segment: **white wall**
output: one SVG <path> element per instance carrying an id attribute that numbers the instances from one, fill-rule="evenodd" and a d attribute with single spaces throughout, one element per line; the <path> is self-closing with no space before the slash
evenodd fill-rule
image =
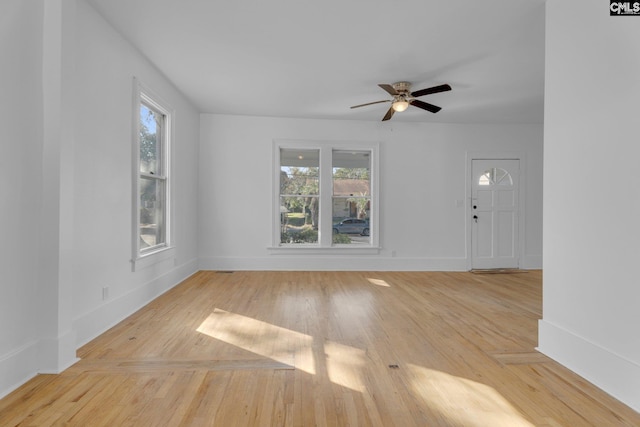
<path id="1" fill-rule="evenodd" d="M 466 270 L 468 266 L 467 232 L 466 228 L 468 203 L 465 199 L 467 159 L 468 152 L 516 152 L 522 154 L 525 162 L 525 231 L 522 264 L 523 268 L 540 268 L 542 248 L 541 230 L 542 208 L 542 125 L 478 125 L 337 121 L 246 117 L 204 114 L 201 118 L 200 177 L 200 266 L 204 269 L 339 269 L 402 270 Z M 371 141 L 380 143 L 380 253 L 376 255 L 348 256 L 275 254 L 267 248 L 271 245 L 272 167 L 272 143 L 273 139 L 289 139 L 337 141 Z"/>
<path id="2" fill-rule="evenodd" d="M 75 162 L 74 212 L 75 216 L 73 313 L 79 343 L 86 342 L 129 313 L 196 270 L 197 249 L 197 156 L 199 133 L 199 115 L 192 105 L 136 50 L 132 47 L 84 1 L 78 1 L 76 46 L 77 104 L 75 124 Z M 175 234 L 176 256 L 132 273 L 131 262 L 132 183 L 131 176 L 133 106 L 132 101 L 133 75 L 175 109 L 173 158 L 174 196 L 173 224 Z M 109 287 L 109 300 L 102 301 L 102 287 Z"/>
<path id="3" fill-rule="evenodd" d="M 58 372 L 74 362 L 76 348 L 98 335 L 197 270 L 197 208 L 199 128 L 199 114 L 165 77 L 134 49 L 83 0 L 46 0 L 25 2 L 12 0 L 0 5 L 2 76 L 0 80 L 1 154 L 0 161 L 2 208 L 0 222 L 3 238 L 0 279 L 0 397 L 38 372 Z M 174 195 L 173 224 L 176 238 L 174 256 L 134 272 L 131 268 L 133 79 L 134 75 L 175 109 L 173 160 Z M 102 300 L 103 287 L 109 287 L 109 299 Z"/>
<path id="4" fill-rule="evenodd" d="M 37 364 L 35 348 L 37 319 L 37 307 L 34 303 L 37 297 L 39 225 L 41 197 L 42 115 L 42 33 L 43 5 L 39 2 L 27 2 L 20 0 L 7 0 L 0 3 L 0 225 L 2 240 L 0 247 L 0 397 L 8 390 L 32 376 L 34 368 Z"/>
<path id="5" fill-rule="evenodd" d="M 543 319 L 540 323 L 539 349 L 640 412 L 640 343 L 638 328 L 640 324 L 640 290 L 637 266 L 640 259 L 640 245 L 638 163 L 640 148 L 638 137 L 638 113 L 640 109 L 640 17 L 611 17 L 601 1 L 567 0 L 547 2 L 544 174 L 544 284 Z"/>
<path id="6" fill-rule="evenodd" d="M 541 267 L 541 217 L 542 125 L 452 125 L 280 119 L 197 114 L 193 106 L 139 53 L 82 0 L 7 0 L 0 3 L 0 59 L 2 67 L 0 82 L 0 172 L 2 245 L 0 263 L 0 397 L 36 373 L 60 371 L 75 361 L 75 350 L 199 268 L 242 269 L 429 269 L 467 269 L 465 178 L 468 152 L 517 152 L 526 157 L 523 268 Z M 273 255 L 267 248 L 271 243 L 271 148 L 273 139 L 379 141 L 381 182 L 381 250 L 378 255 L 354 257 Z M 170 103 L 176 111 L 174 158 L 174 202 L 175 256 L 135 272 L 131 271 L 131 182 L 132 92 L 134 75 Z M 109 287 L 109 299 L 102 300 L 102 287 Z"/>

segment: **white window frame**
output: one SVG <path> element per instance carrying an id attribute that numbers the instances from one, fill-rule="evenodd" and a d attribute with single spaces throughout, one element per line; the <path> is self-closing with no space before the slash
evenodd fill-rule
<path id="1" fill-rule="evenodd" d="M 133 208 L 132 223 L 132 267 L 133 271 L 156 263 L 174 256 L 176 251 L 172 245 L 173 238 L 172 233 L 172 181 L 171 177 L 173 129 L 174 111 L 169 104 L 151 90 L 142 84 L 139 80 L 134 78 L 133 116 L 132 171 L 132 204 Z M 141 178 L 150 178 L 165 182 L 164 213 L 164 234 L 165 238 L 163 243 L 147 248 L 140 248 L 140 182 Z M 161 160 L 160 174 L 148 174 L 140 172 L 140 107 L 143 103 L 164 115 L 165 123 L 161 140 L 163 144 Z"/>
<path id="2" fill-rule="evenodd" d="M 340 253 L 359 254 L 368 254 L 379 253 L 379 146 L 378 142 L 282 140 L 273 140 L 272 211 L 272 243 L 269 248 L 275 253 L 321 253 L 334 254 Z M 318 243 L 300 244 L 291 244 L 281 243 L 280 228 L 281 224 L 280 199 L 280 172 L 281 164 L 280 153 L 282 149 L 319 150 L 319 165 L 320 211 L 318 228 L 319 232 Z M 333 230 L 332 212 L 333 206 L 333 178 L 332 159 L 334 150 L 349 151 L 367 151 L 371 152 L 370 175 L 371 199 L 370 204 L 370 245 L 332 244 Z"/>

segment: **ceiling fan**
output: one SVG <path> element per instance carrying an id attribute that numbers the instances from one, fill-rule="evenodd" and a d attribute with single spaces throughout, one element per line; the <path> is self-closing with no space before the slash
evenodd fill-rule
<path id="1" fill-rule="evenodd" d="M 397 82 L 393 84 L 380 84 L 377 85 L 394 97 L 390 100 L 383 100 L 357 105 L 350 107 L 352 109 L 375 104 L 389 102 L 393 103 L 381 121 L 389 120 L 395 112 L 400 112 L 404 111 L 411 105 L 435 113 L 441 110 L 441 107 L 436 106 L 419 100 L 415 98 L 427 95 L 451 90 L 451 85 L 445 84 L 410 92 L 411 83 L 407 82 Z"/>

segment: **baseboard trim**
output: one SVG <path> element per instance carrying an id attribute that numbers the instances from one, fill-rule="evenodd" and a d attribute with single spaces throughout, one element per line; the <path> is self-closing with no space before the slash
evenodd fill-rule
<path id="1" fill-rule="evenodd" d="M 33 378 L 39 373 L 56 374 L 60 373 L 75 363 L 79 360 L 75 355 L 76 349 L 98 336 L 162 294 L 180 283 L 198 271 L 198 261 L 194 259 L 139 287 L 134 290 L 74 319 L 72 329 L 60 337 L 52 338 L 44 338 L 26 343 L 22 346 L 0 357 L 0 398 L 3 398 Z"/>
<path id="2" fill-rule="evenodd" d="M 542 269 L 542 259 L 543 261 L 542 255 L 525 255 L 521 260 L 521 264 L 520 268 L 527 270 L 533 270 Z"/>
<path id="3" fill-rule="evenodd" d="M 548 321 L 541 319 L 539 323 L 539 341 L 538 350 L 579 375 L 636 411 L 640 412 L 640 366 L 633 362 L 615 353 Z"/>
<path id="4" fill-rule="evenodd" d="M 38 360 L 38 373 L 49 374 L 59 374 L 67 368 L 74 364 L 79 360 L 76 356 L 76 335 L 74 330 L 70 330 L 54 338 L 45 337 L 41 338 L 38 342 L 37 350 Z"/>
<path id="5" fill-rule="evenodd" d="M 37 347 L 38 345 L 37 341 L 32 341 L 13 351 L 1 357 L 0 358 L 0 398 L 4 397 L 37 375 L 38 371 L 37 366 Z"/>
<path id="6" fill-rule="evenodd" d="M 369 256 L 365 255 L 359 256 L 311 255 L 286 255 L 280 254 L 266 257 L 202 257 L 199 261 L 199 270 L 234 270 L 257 271 L 468 271 L 466 258 L 410 258 Z"/>
<path id="7" fill-rule="evenodd" d="M 42 338 L 38 340 L 31 341 L 0 358 L 0 399 L 4 397 L 39 374 L 58 374 L 74 364 L 79 360 L 75 355 L 75 334 L 71 331 L 57 338 Z"/>
<path id="8" fill-rule="evenodd" d="M 166 273 L 138 287 L 127 293 L 112 299 L 93 310 L 76 317 L 73 321 L 73 327 L 77 334 L 76 348 L 79 348 L 117 324 L 124 319 L 183 281 L 198 271 L 198 261 L 194 259 L 173 269 Z"/>

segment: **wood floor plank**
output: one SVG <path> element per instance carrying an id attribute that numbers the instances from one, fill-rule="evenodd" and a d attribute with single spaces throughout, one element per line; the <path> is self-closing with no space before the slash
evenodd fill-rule
<path id="1" fill-rule="evenodd" d="M 293 362 L 293 356 L 289 356 L 289 363 L 284 363 L 267 358 L 261 358 L 234 360 L 198 360 L 190 359 L 186 360 L 178 359 L 149 359 L 145 358 L 139 359 L 102 359 L 84 360 L 78 363 L 73 367 L 69 369 L 69 373 L 78 372 L 120 372 L 143 373 L 163 371 L 198 370 L 214 371 L 221 370 L 227 370 L 294 369 Z"/>
<path id="2" fill-rule="evenodd" d="M 542 271 L 513 274 L 478 274 L 458 272 L 228 272 L 200 271 L 78 350 L 81 361 L 59 375 L 39 375 L 0 401 L 0 426 L 292 426 L 473 426 L 575 427 L 640 426 L 640 415 L 570 371 L 536 351 L 537 325 L 542 309 Z"/>

